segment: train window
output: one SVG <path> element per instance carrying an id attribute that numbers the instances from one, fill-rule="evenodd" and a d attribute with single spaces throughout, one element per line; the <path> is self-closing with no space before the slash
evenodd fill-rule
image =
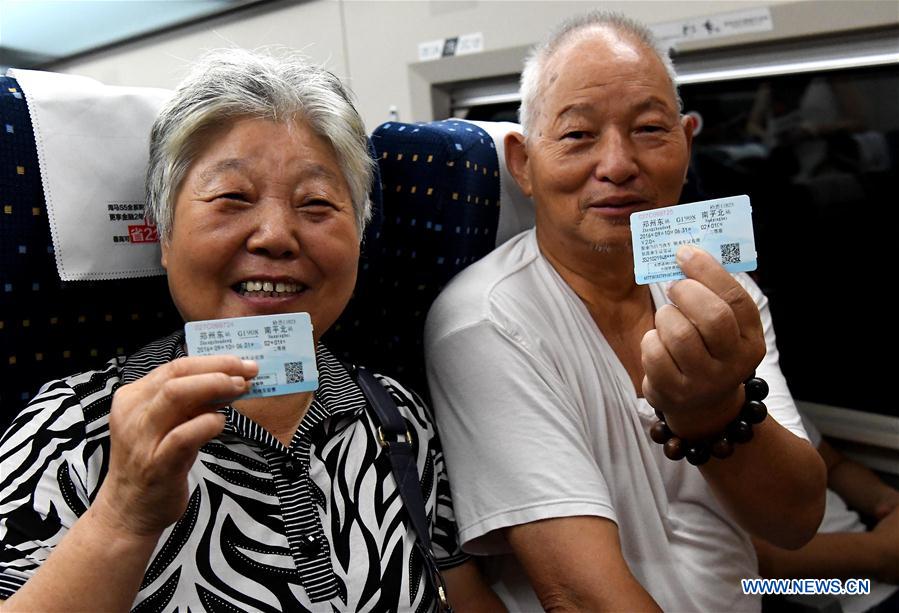
<path id="1" fill-rule="evenodd" d="M 881 285 L 889 278 L 892 242 L 887 236 L 899 173 L 899 118 L 894 111 L 899 95 L 899 65 L 688 85 L 681 87 L 685 108 L 699 113 L 705 126 L 694 145 L 693 164 L 702 194 L 708 198 L 747 192 L 752 199 L 759 255 L 758 281 L 771 301 L 783 368 L 796 399 L 886 415 L 897 415 L 895 405 L 884 397 L 877 382 L 889 380 L 891 368 L 881 352 L 871 349 L 895 336 L 883 319 L 888 314 Z"/>

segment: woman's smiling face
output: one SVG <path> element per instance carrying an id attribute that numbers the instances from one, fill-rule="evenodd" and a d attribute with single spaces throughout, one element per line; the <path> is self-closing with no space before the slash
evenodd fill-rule
<path id="1" fill-rule="evenodd" d="M 305 311 L 311 314 L 316 341 L 333 324 L 347 304 L 355 285 L 360 243 L 350 191 L 330 142 L 316 134 L 302 119 L 286 123 L 244 117 L 206 134 L 206 146 L 198 153 L 177 194 L 171 236 L 162 246 L 162 263 L 167 271 L 170 290 L 177 308 L 186 321 Z"/>

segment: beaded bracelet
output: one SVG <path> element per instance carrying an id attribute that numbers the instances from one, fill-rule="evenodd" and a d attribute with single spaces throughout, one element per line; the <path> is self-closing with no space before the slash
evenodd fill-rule
<path id="1" fill-rule="evenodd" d="M 762 401 L 767 397 L 769 388 L 766 382 L 754 374 L 744 382 L 745 400 L 742 409 L 736 418 L 726 426 L 721 434 L 700 441 L 688 442 L 674 435 L 666 423 L 664 414 L 659 410 L 654 410 L 659 420 L 650 428 L 650 436 L 653 441 L 664 446 L 664 455 L 671 460 L 677 461 L 685 457 L 690 464 L 697 466 L 704 464 L 712 457 L 724 459 L 733 454 L 735 443 L 746 443 L 753 438 L 753 426 L 762 422 L 767 417 L 767 407 Z"/>

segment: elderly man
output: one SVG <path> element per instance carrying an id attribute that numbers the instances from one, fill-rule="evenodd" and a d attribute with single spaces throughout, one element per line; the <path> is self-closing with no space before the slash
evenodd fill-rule
<path id="1" fill-rule="evenodd" d="M 508 168 L 536 205 L 536 228 L 519 235 L 456 277 L 432 308 L 426 332 L 431 388 L 452 479 L 462 541 L 470 552 L 493 555 L 494 581 L 512 610 L 693 610 L 716 611 L 759 610 L 759 598 L 741 594 L 740 578 L 758 576 L 750 535 L 789 548 L 799 547 L 813 535 L 823 512 L 825 469 L 804 432 L 780 371 L 766 299 L 747 276 L 730 276 L 704 251 L 681 248 L 677 260 L 689 279 L 669 285 L 640 286 L 635 283 L 628 219 L 633 212 L 677 203 L 688 165 L 693 124 L 681 115 L 670 60 L 657 50 L 647 29 L 620 16 L 595 13 L 566 23 L 531 55 L 522 78 L 522 134 L 510 134 L 505 141 Z M 743 387 L 754 371 L 770 385 L 769 413 L 747 437 L 747 395 Z M 677 443 L 694 449 L 687 464 Z"/>

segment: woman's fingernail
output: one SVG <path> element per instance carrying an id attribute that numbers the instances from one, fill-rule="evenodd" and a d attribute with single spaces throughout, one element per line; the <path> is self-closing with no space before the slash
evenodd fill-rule
<path id="1" fill-rule="evenodd" d="M 244 389 L 246 386 L 246 381 L 243 377 L 235 376 L 231 376 L 232 382 L 237 389 Z"/>
<path id="2" fill-rule="evenodd" d="M 252 360 L 240 360 L 242 361 L 242 365 L 246 368 L 255 368 L 256 366 L 256 362 Z"/>

